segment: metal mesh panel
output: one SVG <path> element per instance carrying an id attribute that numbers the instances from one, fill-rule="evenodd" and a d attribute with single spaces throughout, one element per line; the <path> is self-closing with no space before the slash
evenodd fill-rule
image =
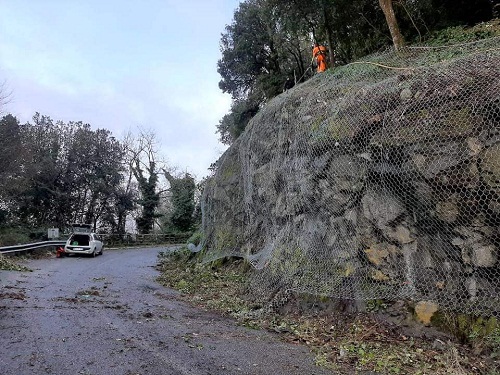
<path id="1" fill-rule="evenodd" d="M 209 182 L 204 194 L 203 221 L 207 261 L 227 256 L 243 256 L 256 268 L 252 286 L 268 297 L 279 290 L 290 290 L 350 299 L 399 298 L 436 301 L 443 308 L 466 312 L 494 314 L 500 311 L 500 96 L 499 37 L 490 40 L 443 48 L 410 48 L 400 53 L 387 51 L 330 72 L 319 75 L 272 100 L 260 111 L 240 138 L 221 158 L 216 175 Z"/>

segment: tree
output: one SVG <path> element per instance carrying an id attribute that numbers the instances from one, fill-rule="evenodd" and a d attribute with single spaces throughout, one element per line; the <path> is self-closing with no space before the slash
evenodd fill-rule
<path id="1" fill-rule="evenodd" d="M 385 16 L 387 24 L 389 28 L 392 38 L 394 46 L 397 51 L 404 47 L 405 42 L 400 30 L 394 11 L 393 6 L 393 0 L 379 0 L 380 6 Z"/>
<path id="2" fill-rule="evenodd" d="M 243 131 L 250 118 L 256 113 L 261 105 L 282 92 L 286 82 L 295 82 L 303 79 L 310 59 L 310 51 L 304 38 L 294 30 L 286 28 L 278 13 L 274 0 L 249 0 L 240 4 L 234 15 L 233 23 L 227 26 L 221 40 L 221 48 L 222 56 L 218 63 L 218 71 L 221 76 L 219 86 L 223 92 L 230 93 L 233 99 L 233 103 L 230 113 L 221 120 L 218 127 L 222 142 L 229 144 Z"/>
<path id="3" fill-rule="evenodd" d="M 268 98 L 275 96 L 282 86 L 282 82 L 278 85 L 270 84 L 266 78 L 275 75 L 280 75 L 282 72 L 279 55 L 275 41 L 276 25 L 270 13 L 265 0 L 250 0 L 242 3 L 234 15 L 234 22 L 226 27 L 226 32 L 222 35 L 221 42 L 222 57 L 218 62 L 218 71 L 222 78 L 219 85 L 223 92 L 231 93 L 233 100 L 239 100 L 251 98 L 258 103 Z"/>
<path id="4" fill-rule="evenodd" d="M 498 0 L 432 0 L 426 15 L 428 18 L 432 17 L 431 10 L 434 10 L 434 14 L 439 14 L 439 19 L 435 20 L 438 28 L 442 28 L 461 24 L 461 25 L 465 24 L 471 26 L 479 22 L 490 20 L 493 16 L 493 12 L 495 4 L 499 8 L 499 4 Z"/>
<path id="5" fill-rule="evenodd" d="M 25 227 L 56 226 L 63 228 L 73 222 L 93 223 L 95 227 L 106 220 L 114 220 L 115 208 L 123 178 L 123 147 L 106 129 L 91 130 L 90 125 L 79 122 L 54 122 L 50 117 L 37 114 L 33 118 L 33 122 L 20 125 L 16 119 L 7 115 L 0 123 L 0 142 L 6 142 L 1 149 L 11 155 L 9 163 L 3 163 L 1 174 L 10 181 L 6 188 L 0 188 L 0 199 L 3 209 L 7 212 L 12 224 L 17 224 Z M 0 160 L 5 160 L 4 155 L 0 150 Z"/>
<path id="6" fill-rule="evenodd" d="M 0 121 L 0 184 L 5 182 L 9 178 L 10 174 L 14 173 L 18 167 L 18 161 L 20 154 L 22 151 L 19 120 L 10 114 L 3 117 Z"/>
<path id="7" fill-rule="evenodd" d="M 135 208 L 135 192 L 124 184 L 122 184 L 113 191 L 112 204 L 110 212 L 103 217 L 103 221 L 109 226 L 110 232 L 122 235 L 126 233 L 127 215 Z"/>
<path id="8" fill-rule="evenodd" d="M 0 225 L 5 225 L 9 216 L 10 194 L 13 184 L 15 187 L 19 171 L 19 162 L 22 156 L 22 148 L 19 121 L 13 116 L 9 114 L 3 117 L 0 121 Z"/>
<path id="9" fill-rule="evenodd" d="M 154 140 L 154 134 L 142 132 L 136 141 L 128 139 L 127 146 L 129 165 L 131 171 L 137 182 L 140 196 L 137 200 L 137 204 L 141 207 L 140 213 L 136 220 L 138 231 L 143 234 L 149 234 L 153 229 L 155 220 L 158 216 L 157 211 L 160 201 L 160 197 L 162 192 L 158 190 L 159 175 L 161 167 L 157 161 L 157 152 Z"/>
<path id="10" fill-rule="evenodd" d="M 113 216 L 115 200 L 119 192 L 124 170 L 122 161 L 124 157 L 124 148 L 111 134 L 108 130 L 100 129 L 93 131 L 88 124 L 76 123 L 68 123 L 73 130 L 71 138 L 68 142 L 68 157 L 64 182 L 69 186 L 74 193 L 71 198 L 77 205 L 74 210 L 73 221 L 90 223 L 97 227 L 97 222 L 104 216 L 109 218 Z"/>
<path id="11" fill-rule="evenodd" d="M 243 131 L 250 120 L 258 111 L 259 107 L 257 103 L 253 103 L 249 100 L 234 100 L 231 106 L 231 111 L 222 118 L 217 126 L 218 132 L 220 135 L 220 141 L 225 144 L 229 145 L 236 140 Z"/>
<path id="12" fill-rule="evenodd" d="M 172 206 L 172 211 L 168 218 L 171 225 L 172 229 L 184 232 L 191 230 L 194 222 L 195 196 L 196 185 L 193 177 L 189 173 L 185 173 L 184 177 L 176 178 L 169 173 L 168 171 L 164 170 L 164 173 L 170 185 L 169 191 L 170 193 L 170 199 Z"/>
<path id="13" fill-rule="evenodd" d="M 279 30 L 277 34 L 278 44 L 283 49 L 283 54 L 290 62 L 294 75 L 292 76 L 294 83 L 299 83 L 304 81 L 311 76 L 310 71 L 310 65 L 312 48 L 312 43 L 316 38 L 320 23 L 316 6 L 316 1 L 296 0 L 270 0 Z M 313 36 L 311 40 L 310 34 Z"/>
<path id="14" fill-rule="evenodd" d="M 285 83 L 298 83 L 310 77 L 311 43 L 316 42 L 327 45 L 331 64 L 345 64 L 392 44 L 397 51 L 404 47 L 405 41 L 422 40 L 423 36 L 439 28 L 459 23 L 468 23 L 487 20 L 492 17 L 494 0 L 400 0 L 396 1 L 390 0 L 247 0 L 240 3 L 231 24 L 227 25 L 221 39 L 221 58 L 218 62 L 218 71 L 221 77 L 219 85 L 222 91 L 231 94 L 233 101 L 230 112 L 221 119 L 217 127 L 222 143 L 230 144 L 243 132 L 250 118 L 254 116 L 262 105 L 283 91 Z"/>
<path id="15" fill-rule="evenodd" d="M 325 0 L 321 0 L 319 4 L 319 8 L 322 16 L 323 23 L 323 27 L 325 32 L 325 36 L 327 43 L 329 47 L 328 52 L 330 64 L 334 64 L 335 59 L 334 52 L 334 27 L 333 16 L 335 12 L 335 4 L 331 1 Z"/>
<path id="16" fill-rule="evenodd" d="M 7 103 L 8 103 L 12 93 L 7 91 L 7 87 L 6 82 L 5 80 L 4 82 L 0 83 L 0 115 L 4 113 L 4 108 Z"/>
<path id="17" fill-rule="evenodd" d="M 16 190 L 12 192 L 12 198 L 17 201 L 19 219 L 25 225 L 34 227 L 47 224 L 58 225 L 65 222 L 64 218 L 59 214 L 64 211 L 64 215 L 70 214 L 70 210 L 64 210 L 62 205 L 58 205 L 65 200 L 60 198 L 63 193 L 60 183 L 63 171 L 62 160 L 62 140 L 58 125 L 54 123 L 50 117 L 36 113 L 33 117 L 34 124 L 26 123 L 21 128 L 25 156 L 20 163 L 19 168 L 22 172 L 19 177 L 16 186 Z"/>

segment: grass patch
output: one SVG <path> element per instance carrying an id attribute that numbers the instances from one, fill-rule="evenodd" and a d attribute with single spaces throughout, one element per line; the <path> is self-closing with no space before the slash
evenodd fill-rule
<path id="1" fill-rule="evenodd" d="M 233 316 L 237 316 L 247 310 L 247 304 L 240 296 L 246 280 L 246 268 L 242 260 L 234 262 L 221 266 L 221 261 L 204 264 L 199 263 L 192 253 L 185 249 L 179 251 L 168 253 L 160 253 L 159 257 L 158 268 L 161 272 L 158 281 L 163 285 L 177 290 L 185 294 L 190 296 L 190 299 L 210 308 L 227 313 Z"/>
<path id="2" fill-rule="evenodd" d="M 431 46 L 440 46 L 454 44 L 471 42 L 500 36 L 500 19 L 493 19 L 489 21 L 480 23 L 472 27 L 461 26 L 451 27 L 437 31 L 431 34 L 425 44 Z"/>

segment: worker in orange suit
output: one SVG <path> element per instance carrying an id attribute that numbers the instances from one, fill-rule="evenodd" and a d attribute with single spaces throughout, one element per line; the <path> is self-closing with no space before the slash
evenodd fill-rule
<path id="1" fill-rule="evenodd" d="M 326 47 L 322 46 L 315 42 L 312 53 L 313 55 L 313 59 L 316 59 L 317 65 L 317 72 L 323 72 L 327 69 L 326 58 L 326 54 L 327 52 Z"/>

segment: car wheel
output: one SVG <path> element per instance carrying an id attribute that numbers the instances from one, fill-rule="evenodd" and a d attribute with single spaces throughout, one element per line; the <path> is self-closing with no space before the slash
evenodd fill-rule
<path id="1" fill-rule="evenodd" d="M 91 255 L 91 256 L 95 258 L 97 254 L 96 251 L 95 247 Z"/>

